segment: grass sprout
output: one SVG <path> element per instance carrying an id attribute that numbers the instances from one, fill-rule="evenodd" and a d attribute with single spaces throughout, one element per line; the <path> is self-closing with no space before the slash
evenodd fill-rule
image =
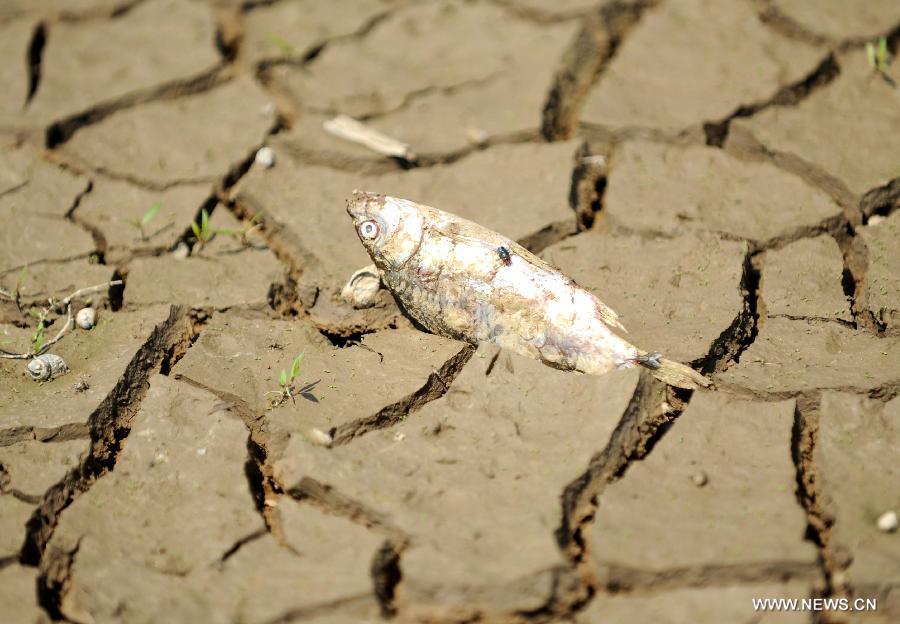
<path id="1" fill-rule="evenodd" d="M 126 223 L 136 228 L 140 232 L 141 241 L 146 242 L 148 239 L 145 228 L 153 219 L 162 207 L 162 203 L 154 203 L 142 216 L 129 219 L 121 219 Z"/>
<path id="2" fill-rule="evenodd" d="M 276 407 L 282 404 L 289 398 L 295 403 L 295 390 L 293 386 L 295 380 L 299 378 L 301 370 L 301 366 L 303 358 L 303 352 L 293 359 L 290 369 L 281 369 L 279 377 L 279 390 L 270 391 L 265 393 L 267 397 L 274 395 L 269 401 L 270 408 Z"/>

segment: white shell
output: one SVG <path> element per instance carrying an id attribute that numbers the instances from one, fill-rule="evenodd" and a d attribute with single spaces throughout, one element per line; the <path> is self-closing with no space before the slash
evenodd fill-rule
<path id="1" fill-rule="evenodd" d="M 90 307 L 86 307 L 79 311 L 76 316 L 76 324 L 83 329 L 92 329 L 96 323 L 96 311 Z"/>
<path id="2" fill-rule="evenodd" d="M 888 511 L 880 516 L 877 521 L 877 526 L 879 530 L 888 533 L 896 531 L 898 527 L 898 514 L 894 511 Z"/>
<path id="3" fill-rule="evenodd" d="M 48 353 L 36 357 L 30 361 L 26 368 L 27 371 L 34 381 L 45 381 L 64 374 L 68 372 L 69 370 L 65 362 L 60 356 Z"/>
<path id="4" fill-rule="evenodd" d="M 274 166 L 276 160 L 274 151 L 269 147 L 262 147 L 257 152 L 255 156 L 255 162 L 266 168 L 270 168 Z"/>
<path id="5" fill-rule="evenodd" d="M 359 309 L 371 307 L 374 303 L 381 287 L 381 279 L 378 271 L 374 264 L 356 271 L 341 291 L 341 298 L 355 308 Z"/>

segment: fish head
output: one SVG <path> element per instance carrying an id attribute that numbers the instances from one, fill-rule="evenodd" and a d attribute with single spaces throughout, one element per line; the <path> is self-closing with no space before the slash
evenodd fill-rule
<path id="1" fill-rule="evenodd" d="M 425 234 L 425 216 L 419 205 L 414 202 L 374 193 L 355 190 L 347 203 L 347 211 L 352 219 L 360 240 L 372 259 L 379 268 L 388 270 L 396 268 L 408 261 L 421 246 L 422 239 Z"/>

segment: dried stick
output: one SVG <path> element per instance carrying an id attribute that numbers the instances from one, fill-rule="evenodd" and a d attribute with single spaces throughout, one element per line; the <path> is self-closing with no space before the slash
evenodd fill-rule
<path id="1" fill-rule="evenodd" d="M 365 125 L 357 120 L 345 115 L 340 115 L 323 123 L 323 128 L 331 134 L 343 139 L 360 144 L 378 153 L 411 161 L 416 160 L 416 156 L 409 146 L 378 131 Z"/>

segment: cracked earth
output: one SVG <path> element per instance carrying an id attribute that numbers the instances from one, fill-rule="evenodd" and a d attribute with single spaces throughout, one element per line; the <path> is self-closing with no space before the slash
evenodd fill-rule
<path id="1" fill-rule="evenodd" d="M 878 76 L 866 61 L 865 43 L 884 37 L 894 54 L 900 44 L 900 5 L 892 0 L 849 3 L 838 0 L 439 0 L 360 0 L 348 3 L 278 0 L 6 0 L 0 7 L 0 287 L 19 290 L 18 302 L 0 300 L 0 335 L 5 349 L 28 346 L 40 307 L 83 286 L 122 279 L 99 299 L 97 327 L 73 332 L 53 347 L 72 371 L 47 383 L 31 382 L 21 360 L 0 360 L 0 621 L 14 623 L 215 622 L 747 623 L 874 624 L 900 621 L 900 536 L 877 529 L 879 515 L 900 508 L 900 93 L 900 62 Z M 396 195 L 455 212 L 520 241 L 614 307 L 635 342 L 689 363 L 713 378 L 712 390 L 681 392 L 633 369 L 595 378 L 565 373 L 495 349 L 467 345 L 418 331 L 383 290 L 370 308 L 353 309 L 339 295 L 350 274 L 369 262 L 343 210 L 354 187 Z M 326 133 L 321 124 L 336 114 L 350 115 L 410 146 L 414 161 L 385 157 Z M 751 598 L 875 598 L 877 612 L 753 612 Z M 266 396 L 297 353 L 305 354 L 295 397 L 272 409 Z M 223 231 L 201 246 L 190 228 L 203 212 Z M 270 169 L 253 159 L 263 145 L 277 155 Z M 155 204 L 160 209 L 143 229 L 131 224 Z"/>

